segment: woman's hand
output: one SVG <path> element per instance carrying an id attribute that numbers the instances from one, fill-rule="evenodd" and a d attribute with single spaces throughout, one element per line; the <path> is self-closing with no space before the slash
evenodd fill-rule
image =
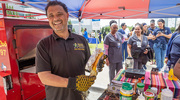
<path id="1" fill-rule="evenodd" d="M 167 56 L 165 59 L 165 63 L 167 64 L 168 60 Z"/>
<path id="2" fill-rule="evenodd" d="M 109 66 L 109 61 L 107 57 L 106 61 L 106 65 Z"/>
<path id="3" fill-rule="evenodd" d="M 147 48 L 144 52 L 144 54 L 147 54 L 148 52 Z"/>

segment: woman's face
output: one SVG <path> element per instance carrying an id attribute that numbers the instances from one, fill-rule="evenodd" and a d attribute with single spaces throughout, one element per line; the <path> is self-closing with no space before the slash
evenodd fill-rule
<path id="1" fill-rule="evenodd" d="M 147 29 L 147 25 L 144 25 L 143 28 L 144 31 L 148 30 Z"/>
<path id="2" fill-rule="evenodd" d="M 164 23 L 160 22 L 158 22 L 158 25 L 160 29 L 164 29 L 163 28 Z"/>
<path id="3" fill-rule="evenodd" d="M 114 34 L 116 33 L 118 29 L 118 25 L 116 24 L 115 24 L 110 27 L 111 29 L 111 33 Z"/>
<path id="4" fill-rule="evenodd" d="M 136 25 L 135 28 L 135 33 L 137 34 L 141 34 L 142 30 L 139 25 Z"/>

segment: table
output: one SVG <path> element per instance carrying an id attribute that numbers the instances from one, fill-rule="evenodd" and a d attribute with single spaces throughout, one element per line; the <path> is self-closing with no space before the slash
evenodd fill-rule
<path id="1" fill-rule="evenodd" d="M 97 40 L 97 44 L 99 44 L 99 40 L 96 38 L 88 38 L 88 42 L 94 44 L 96 44 L 96 40 Z"/>
<path id="2" fill-rule="evenodd" d="M 158 73 L 158 75 L 152 74 L 151 75 L 149 71 L 146 71 L 145 78 L 145 86 L 144 91 L 145 91 L 147 90 L 149 85 L 151 85 L 151 87 L 156 87 L 158 90 L 158 94 L 161 90 L 162 89 L 169 87 L 169 88 L 174 94 L 174 98 L 176 98 L 179 94 L 180 96 L 180 82 L 178 81 L 169 80 L 168 78 L 164 79 L 166 78 L 163 78 L 168 76 L 166 74 L 165 77 L 162 73 Z"/>
<path id="3" fill-rule="evenodd" d="M 145 84 L 144 91 L 146 91 L 147 90 L 149 85 L 151 85 L 151 87 L 156 87 L 158 90 L 158 94 L 161 90 L 162 89 L 167 88 L 167 86 L 168 86 L 170 90 L 174 93 L 174 98 L 176 98 L 179 94 L 180 96 L 180 81 L 167 80 L 169 79 L 167 78 L 164 79 L 164 77 L 167 77 L 167 75 L 164 75 L 161 73 L 156 74 L 158 75 L 152 74 L 148 71 L 146 71 L 145 76 L 145 80 L 140 81 Z M 123 82 L 127 82 L 133 85 L 134 85 L 134 84 L 137 80 L 138 79 L 126 78 L 124 74 L 125 74 L 125 70 L 124 69 L 120 69 L 118 73 L 116 75 L 112 81 L 113 83 L 118 84 L 122 84 Z M 102 98 L 105 97 L 103 98 L 108 98 L 108 96 L 103 93 L 104 94 L 100 97 Z M 99 100 L 101 100 L 100 98 Z"/>

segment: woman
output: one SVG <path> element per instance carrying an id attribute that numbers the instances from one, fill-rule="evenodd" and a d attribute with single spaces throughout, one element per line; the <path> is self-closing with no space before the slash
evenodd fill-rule
<path id="1" fill-rule="evenodd" d="M 154 41 L 153 50 L 154 48 L 156 63 L 157 67 L 159 70 L 159 72 L 164 65 L 164 61 L 165 57 L 166 49 L 169 37 L 170 39 L 172 35 L 171 32 L 170 28 L 166 27 L 165 26 L 165 21 L 163 19 L 159 19 L 158 22 L 158 26 L 160 27 L 156 30 L 155 30 L 153 34 L 156 39 Z"/>
<path id="2" fill-rule="evenodd" d="M 106 65 L 109 66 L 109 72 L 110 82 L 112 81 L 115 76 L 115 70 L 117 75 L 117 73 L 122 67 L 122 44 L 124 41 L 124 40 L 123 36 L 119 33 L 117 32 L 118 28 L 117 22 L 115 20 L 111 20 L 110 23 L 110 29 L 111 29 L 110 33 L 107 34 L 104 41 L 104 47 L 105 53 L 106 55 L 107 53 L 108 57 L 106 60 Z"/>
<path id="3" fill-rule="evenodd" d="M 147 37 L 143 35 L 143 31 L 142 31 L 143 29 L 141 25 L 140 24 L 136 24 L 135 27 L 135 31 L 134 35 L 131 36 L 128 41 L 128 47 L 127 49 L 129 57 L 133 57 L 134 61 L 134 69 L 142 69 L 142 65 L 144 64 L 145 66 L 148 60 L 148 57 L 147 56 L 148 50 L 146 49 L 148 45 L 148 41 Z"/>
<path id="4" fill-rule="evenodd" d="M 167 48 L 165 62 L 168 66 L 169 68 L 173 63 L 173 67 L 174 66 L 180 57 L 180 25 L 179 25 L 176 32 L 172 34 L 172 36 L 169 41 L 168 43 L 168 47 Z"/>

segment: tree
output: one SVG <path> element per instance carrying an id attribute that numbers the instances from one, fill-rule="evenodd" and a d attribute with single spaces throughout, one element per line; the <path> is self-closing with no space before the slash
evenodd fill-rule
<path id="1" fill-rule="evenodd" d="M 171 27 L 170 29 L 173 34 L 175 31 L 175 27 Z"/>
<path id="2" fill-rule="evenodd" d="M 36 19 L 34 16 L 32 17 L 27 17 L 25 18 L 32 19 Z M 25 16 L 32 16 L 34 14 L 25 14 Z"/>
<path id="3" fill-rule="evenodd" d="M 75 33 L 75 29 L 73 27 L 72 32 Z"/>
<path id="4" fill-rule="evenodd" d="M 71 20 L 68 20 L 68 25 L 72 25 L 72 24 Z"/>
<path id="5" fill-rule="evenodd" d="M 6 13 L 6 14 L 13 15 L 17 15 L 15 16 L 7 16 L 10 17 L 17 17 L 18 19 L 19 13 L 18 12 L 12 11 L 7 10 Z M 10 5 L 6 4 L 6 8 L 9 9 L 14 9 L 13 6 L 8 6 Z"/>

